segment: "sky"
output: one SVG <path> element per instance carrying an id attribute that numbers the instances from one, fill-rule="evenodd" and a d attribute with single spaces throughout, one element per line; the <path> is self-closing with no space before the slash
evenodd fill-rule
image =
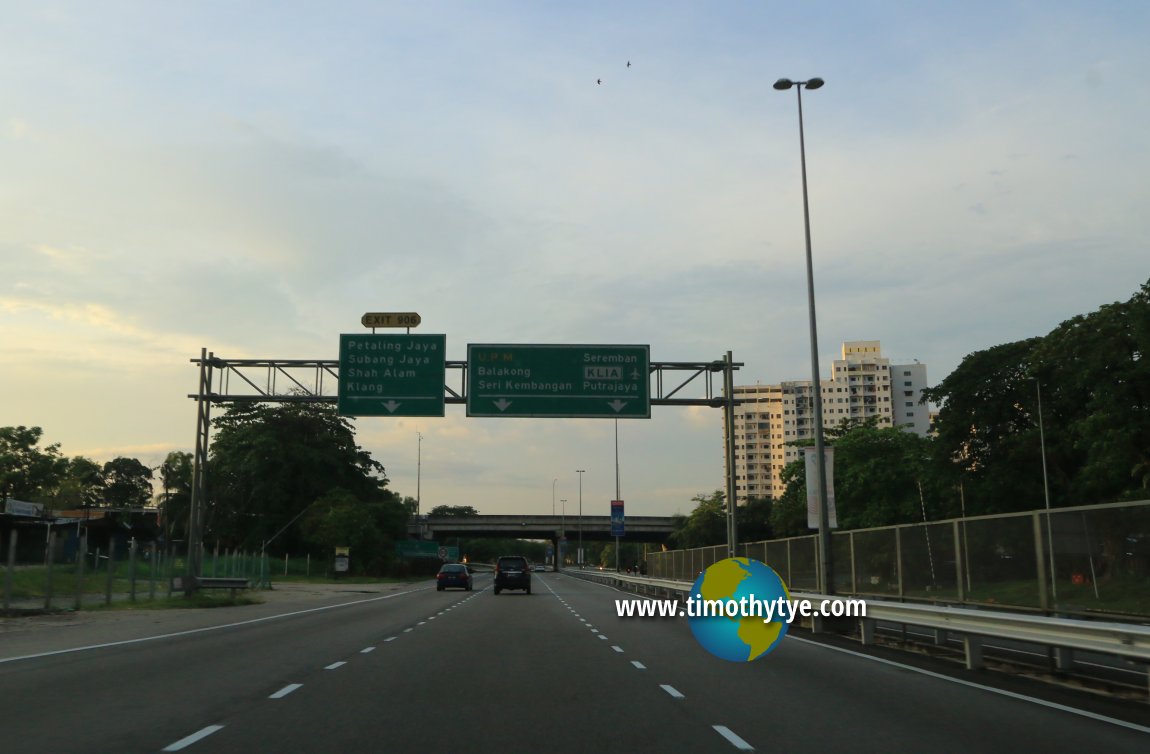
<path id="1" fill-rule="evenodd" d="M 1142 2 L 585 2 L 193 2 L 9 0 L 0 21 L 0 424 L 38 426 L 63 454 L 105 461 L 124 454 L 156 466 L 168 452 L 195 446 L 196 358 L 203 347 L 223 358 L 336 359 L 340 333 L 358 333 L 365 312 L 419 312 L 418 334 L 445 334 L 448 360 L 465 360 L 468 343 L 649 344 L 652 361 L 711 361 L 733 352 L 739 385 L 811 378 L 796 91 L 774 91 L 775 79 L 825 78 L 803 101 L 820 359 L 825 377 L 844 340 L 879 340 L 894 363 L 920 360 L 935 384 L 975 350 L 1047 333 L 1068 318 L 1129 297 L 1150 277 L 1150 5 Z M 570 513 L 606 515 L 616 494 L 615 423 L 604 419 L 468 419 L 462 406 L 448 406 L 444 418 L 364 418 L 356 421 L 358 442 L 386 467 L 391 489 L 434 505 L 472 505 L 485 513 Z M 721 410 L 654 406 L 651 418 L 618 422 L 619 492 L 631 516 L 689 513 L 695 496 L 724 488 Z"/>

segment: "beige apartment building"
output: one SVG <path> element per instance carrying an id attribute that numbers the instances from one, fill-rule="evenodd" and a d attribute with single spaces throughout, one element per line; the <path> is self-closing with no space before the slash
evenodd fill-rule
<path id="1" fill-rule="evenodd" d="M 800 380 L 771 385 L 735 386 L 734 395 L 742 403 L 734 408 L 736 500 L 741 506 L 750 498 L 778 497 L 785 489 L 779 477 L 785 465 L 799 458 L 800 449 L 787 444 L 814 436 L 812 381 Z M 880 427 L 898 426 L 924 437 L 930 430 L 929 406 L 920 403 L 922 390 L 926 388 L 926 366 L 920 363 L 893 365 L 882 355 L 880 341 L 851 341 L 842 344 L 842 357 L 834 361 L 830 379 L 820 381 L 824 427 L 834 427 L 851 419 L 876 418 Z"/>

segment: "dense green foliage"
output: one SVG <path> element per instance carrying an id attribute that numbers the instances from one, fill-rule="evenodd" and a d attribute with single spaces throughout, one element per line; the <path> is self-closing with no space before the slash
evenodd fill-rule
<path id="1" fill-rule="evenodd" d="M 0 427 L 0 497 L 36 502 L 45 502 L 59 484 L 68 463 L 59 453 L 59 445 L 55 444 L 42 448 L 38 447 L 42 436 L 41 427 Z"/>
<path id="2" fill-rule="evenodd" d="M 86 506 L 137 507 L 149 504 L 152 496 L 150 469 L 135 458 L 118 457 L 102 465 L 80 455 L 69 459 L 60 454 L 58 443 L 40 447 L 42 432 L 41 427 L 0 427 L 0 499 L 9 498 L 46 504 L 50 508 L 59 510 Z"/>
<path id="3" fill-rule="evenodd" d="M 386 566 L 394 555 L 394 539 L 404 537 L 407 512 L 400 497 L 388 489 L 384 467 L 356 444 L 352 426 L 331 407 L 314 404 L 276 404 L 236 404 L 214 422 L 216 430 L 210 450 L 208 502 L 204 520 L 204 542 L 257 550 L 267 541 L 269 553 L 311 551 L 326 557 L 334 546 L 352 546 L 352 568 L 376 571 Z"/>
<path id="4" fill-rule="evenodd" d="M 426 514 L 431 517 L 467 517 L 479 515 L 479 511 L 471 505 L 440 505 L 433 508 Z"/>
<path id="5" fill-rule="evenodd" d="M 1068 320 L 1044 337 L 1006 344 L 970 355 L 941 383 L 924 395 L 940 407 L 934 451 L 936 473 L 947 476 L 952 489 L 963 488 L 968 513 L 1011 511 L 1043 507 L 1042 454 L 1038 406 L 1040 393 L 1050 495 L 1052 506 L 1081 505 L 1144 497 L 1150 465 L 1150 288 L 1148 282 L 1130 300 L 1102 306 L 1098 311 Z"/>
<path id="6" fill-rule="evenodd" d="M 969 515 L 1037 509 L 1044 506 L 1043 439 L 1052 507 L 1145 498 L 1150 484 L 1150 299 L 1150 281 L 1129 299 L 1068 320 L 1045 336 L 1000 345 L 968 355 L 937 387 L 924 391 L 924 399 L 940 407 L 933 437 L 923 438 L 895 429 L 861 423 L 827 431 L 827 444 L 834 447 L 834 483 L 840 528 L 852 529 Z M 755 511 L 756 500 L 739 509 L 739 539 L 807 535 L 804 464 L 798 460 L 781 471 L 786 491 L 770 504 Z M 672 543 L 679 548 L 724 543 L 723 493 L 695 496 L 696 509 L 680 519 Z"/>
<path id="7" fill-rule="evenodd" d="M 110 506 L 119 508 L 132 507 L 142 507 L 150 504 L 152 495 L 152 470 L 135 458 L 118 457 L 104 464 L 103 470 L 105 499 Z"/>

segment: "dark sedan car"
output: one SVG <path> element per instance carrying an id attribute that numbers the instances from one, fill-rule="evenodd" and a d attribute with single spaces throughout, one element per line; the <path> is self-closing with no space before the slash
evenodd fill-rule
<path id="1" fill-rule="evenodd" d="M 437 575 L 437 591 L 442 591 L 448 587 L 456 587 L 471 591 L 473 587 L 473 583 L 472 576 L 467 566 L 463 564 L 446 564 L 442 566 Z"/>
<path id="2" fill-rule="evenodd" d="M 496 563 L 494 582 L 494 592 L 497 596 L 503 589 L 522 589 L 529 595 L 531 591 L 531 573 L 530 566 L 526 558 L 522 556 L 501 556 Z"/>

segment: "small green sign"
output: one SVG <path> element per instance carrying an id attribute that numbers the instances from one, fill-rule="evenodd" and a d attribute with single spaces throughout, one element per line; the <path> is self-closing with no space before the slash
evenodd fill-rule
<path id="1" fill-rule="evenodd" d="M 467 364 L 467 415 L 477 417 L 636 418 L 650 418 L 650 358 L 648 345 L 539 345 L 469 344 Z"/>
<path id="2" fill-rule="evenodd" d="M 397 555 L 402 558 L 438 558 L 442 560 L 459 561 L 459 548 L 455 546 L 441 546 L 438 542 L 427 540 L 400 540 L 395 543 Z"/>
<path id="3" fill-rule="evenodd" d="M 338 411 L 340 415 L 359 416 L 445 416 L 446 335 L 404 335 L 340 334 L 340 366 L 338 388 Z"/>

